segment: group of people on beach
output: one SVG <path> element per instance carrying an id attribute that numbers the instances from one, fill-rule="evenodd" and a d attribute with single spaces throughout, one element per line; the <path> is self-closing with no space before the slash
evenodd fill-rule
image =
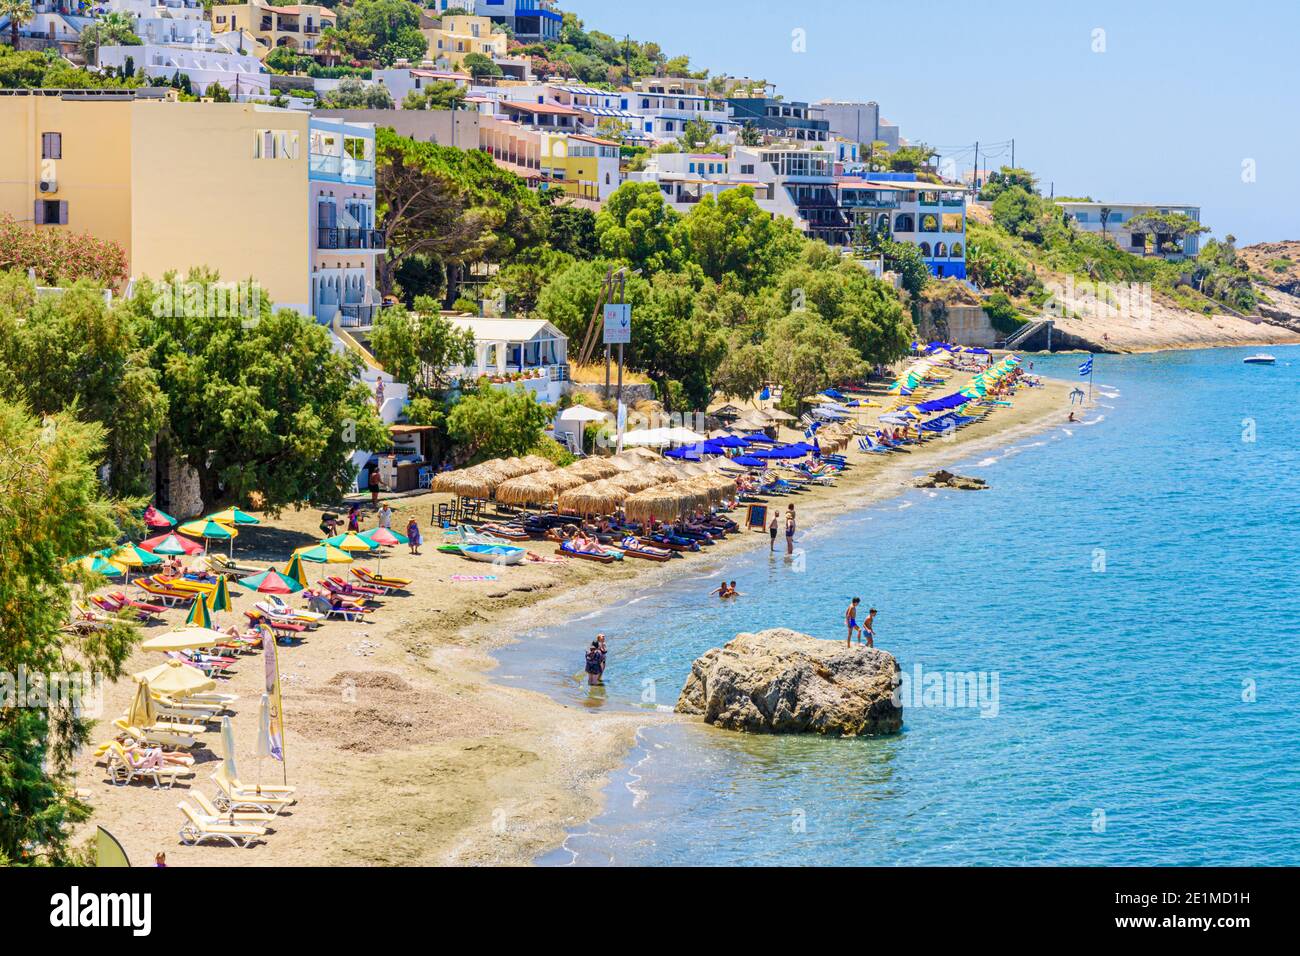
<path id="1" fill-rule="evenodd" d="M 878 609 L 871 607 L 867 616 L 860 624 L 856 619 L 861 602 L 861 598 L 855 596 L 846 610 L 845 619 L 847 630 L 846 646 L 851 647 L 855 631 L 858 637 L 859 645 L 863 644 L 864 636 L 866 646 L 874 648 L 874 620 Z"/>
<path id="2" fill-rule="evenodd" d="M 413 515 L 408 521 L 405 530 L 410 555 L 419 555 L 422 544 L 422 534 L 417 520 Z M 340 518 L 331 512 L 323 512 L 319 527 L 324 537 L 333 539 L 339 532 Z M 349 509 L 346 520 L 346 528 L 348 532 L 359 533 L 361 522 L 361 504 L 353 503 Z M 394 511 L 386 500 L 377 510 L 378 527 L 391 530 Z"/>
<path id="3" fill-rule="evenodd" d="M 596 686 L 603 685 L 603 674 L 606 666 L 607 652 L 605 633 L 599 633 L 586 652 L 585 661 L 585 672 L 590 686 Z"/>
<path id="4" fill-rule="evenodd" d="M 786 547 L 786 555 L 793 555 L 793 543 L 796 530 L 796 513 L 794 504 L 790 503 L 784 516 Z M 770 551 L 774 552 L 778 534 L 783 520 L 779 510 L 774 515 L 769 528 L 770 536 Z"/>

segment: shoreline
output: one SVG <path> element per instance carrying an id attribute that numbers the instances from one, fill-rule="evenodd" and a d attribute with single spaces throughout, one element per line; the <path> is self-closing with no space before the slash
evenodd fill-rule
<path id="1" fill-rule="evenodd" d="M 78 783 L 96 810 L 83 833 L 100 824 L 114 833 L 137 863 L 163 849 L 172 865 L 527 865 L 563 843 L 569 828 L 597 815 L 604 804 L 603 791 L 630 751 L 640 728 L 675 716 L 655 712 L 593 713 L 542 693 L 502 684 L 495 651 L 539 627 L 578 615 L 678 574 L 707 573 L 728 557 L 766 542 L 766 534 L 741 532 L 684 561 L 605 565 L 568 561 L 494 569 L 435 551 L 440 539 L 431 530 L 422 556 L 394 554 L 384 559 L 384 572 L 413 579 L 412 595 L 387 599 L 373 619 L 358 624 L 332 623 L 308 635 L 302 646 L 281 648 L 288 782 L 299 787 L 301 801 L 278 820 L 266 843 L 249 850 L 181 846 L 176 838 L 185 788 L 108 787 L 88 748 L 78 761 Z M 1020 391 L 1013 407 L 1000 409 L 947 441 L 937 440 L 906 454 L 877 457 L 850 451 L 851 468 L 835 485 L 797 495 L 802 524 L 888 499 L 908 489 L 913 475 L 1039 433 L 1064 419 L 1070 383 L 1044 378 L 1044 388 Z M 247 656 L 222 690 L 240 694 L 234 724 L 241 779 L 279 782 L 283 769 L 268 761 L 259 769 L 253 756 L 262 660 Z M 279 561 L 292 547 L 315 538 L 315 511 L 285 512 L 259 536 L 245 532 L 237 558 Z M 107 723 L 125 709 L 133 684 L 129 677 L 109 687 L 93 742 L 108 738 Z M 211 794 L 209 775 L 218 765 L 219 733 L 208 732 L 190 785 Z M 392 500 L 395 527 L 411 512 L 427 527 L 428 508 L 448 496 L 430 495 Z M 126 673 L 156 664 L 158 658 L 136 651 Z M 236 611 L 251 609 L 255 597 L 243 594 Z M 179 626 L 184 612 L 172 611 L 166 625 Z"/>

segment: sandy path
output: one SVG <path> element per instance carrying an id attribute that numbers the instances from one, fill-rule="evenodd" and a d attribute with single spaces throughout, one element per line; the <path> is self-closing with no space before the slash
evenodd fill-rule
<path id="1" fill-rule="evenodd" d="M 563 840 L 564 830 L 599 810 L 599 789 L 627 751 L 637 727 L 672 716 L 603 714 L 562 705 L 535 693 L 491 683 L 492 651 L 523 630 L 561 619 L 673 574 L 702 572 L 729 553 L 767 543 L 765 534 L 737 534 L 705 554 L 661 565 L 629 561 L 607 567 L 579 561 L 495 569 L 434 551 L 440 537 L 428 527 L 430 506 L 447 496 L 427 495 L 392 499 L 396 529 L 413 513 L 421 520 L 428 543 L 420 557 L 398 554 L 383 562 L 385 572 L 415 580 L 413 595 L 386 598 L 382 609 L 366 624 L 330 622 L 297 647 L 281 648 L 288 778 L 302 796 L 264 843 L 247 850 L 182 846 L 177 839 L 185 783 L 172 790 L 109 786 L 87 750 L 79 764 L 78 782 L 96 810 L 92 820 L 115 833 L 136 865 L 148 864 L 157 850 L 166 851 L 170 865 L 364 865 L 526 863 Z M 937 440 L 904 456 L 850 455 L 853 466 L 836 486 L 800 495 L 801 523 L 902 492 L 913 476 L 986 447 L 1005 444 L 1064 419 L 1068 384 L 1051 381 L 1046 388 L 1021 391 L 1014 403 L 948 440 Z M 280 559 L 316 535 L 317 512 L 290 512 L 237 540 L 236 556 L 252 561 Z M 248 656 L 222 690 L 241 695 L 234 721 L 241 776 L 248 783 L 259 776 L 253 752 L 262 658 Z M 220 734 L 203 734 L 193 785 L 211 795 Z M 133 685 L 129 679 L 106 689 L 103 718 L 106 723 L 124 711 Z M 217 616 L 226 624 L 255 602 L 246 594 L 236 598 L 236 614 Z M 136 652 L 128 671 L 154 665 L 158 656 Z M 261 770 L 267 782 L 279 782 L 281 767 L 267 760 Z M 166 625 L 148 629 L 147 637 L 180 624 L 184 613 L 172 611 Z M 498 581 L 452 581 L 452 575 L 498 574 Z M 545 543 L 531 542 L 533 551 L 550 553 Z"/>

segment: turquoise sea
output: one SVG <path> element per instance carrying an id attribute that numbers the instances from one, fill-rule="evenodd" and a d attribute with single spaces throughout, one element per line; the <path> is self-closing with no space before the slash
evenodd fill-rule
<path id="1" fill-rule="evenodd" d="M 694 657 L 741 631 L 784 625 L 828 638 L 842 637 L 842 611 L 853 594 L 879 609 L 876 643 L 896 655 L 904 672 L 981 674 L 984 706 L 909 706 L 901 735 L 874 740 L 768 739 L 683 723 L 647 729 L 607 788 L 605 809 L 538 862 L 564 865 L 740 865 L 1299 864 L 1300 860 L 1300 441 L 1300 348 L 1273 348 L 1276 367 L 1243 366 L 1249 348 L 1096 358 L 1096 405 L 1079 425 L 1065 425 L 961 461 L 956 471 L 987 477 L 993 489 L 978 493 L 914 491 L 801 531 L 802 567 L 762 548 L 717 563 L 696 556 L 680 579 L 584 617 L 529 634 L 500 654 L 499 680 L 544 691 L 572 705 L 612 709 L 672 706 Z M 574 681 L 586 642 L 603 629 L 612 648 L 603 700 Z M 1030 357 L 1038 373 L 1072 379 L 1079 356 Z M 706 595 L 721 576 L 738 581 L 744 598 L 723 604 Z"/>

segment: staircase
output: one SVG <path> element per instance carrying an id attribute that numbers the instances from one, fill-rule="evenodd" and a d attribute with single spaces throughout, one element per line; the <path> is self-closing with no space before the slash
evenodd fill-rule
<path id="1" fill-rule="evenodd" d="M 1029 350 L 1029 344 L 1043 338 L 1042 350 L 1051 351 L 1052 333 L 1054 326 L 1054 320 L 1046 319 L 1028 323 L 1006 337 L 1002 344 L 1002 348 L 1009 350 L 1016 349 Z"/>

